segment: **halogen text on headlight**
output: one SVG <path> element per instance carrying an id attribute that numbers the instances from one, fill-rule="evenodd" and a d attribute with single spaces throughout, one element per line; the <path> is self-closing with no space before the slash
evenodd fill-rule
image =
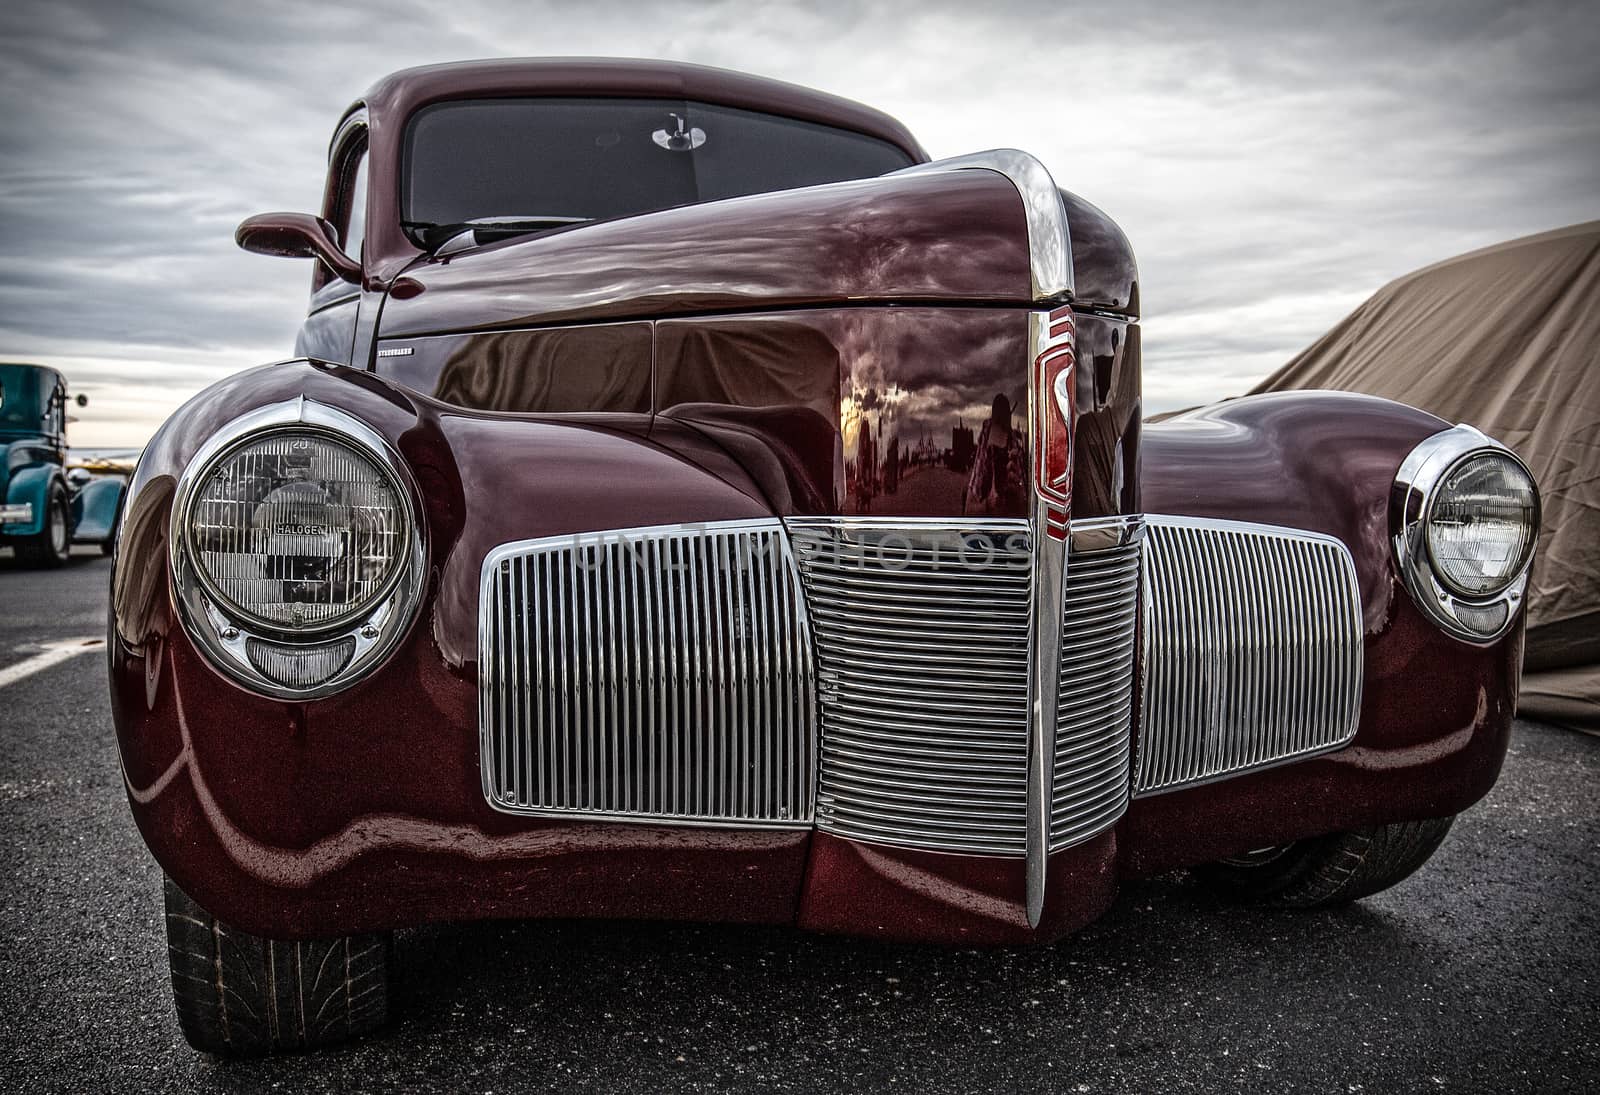
<path id="1" fill-rule="evenodd" d="M 409 532 L 405 496 L 389 473 L 355 447 L 327 433 L 286 429 L 256 435 L 217 461 L 195 487 L 185 529 L 191 562 L 223 611 L 241 616 L 242 622 L 282 633 L 321 632 L 356 619 L 386 594 L 404 564 Z"/>
<path id="2" fill-rule="evenodd" d="M 1462 459 L 1447 472 L 1430 504 L 1426 520 L 1427 549 L 1439 578 L 1454 594 L 1469 598 L 1490 596 L 1505 588 L 1521 574 L 1534 547 L 1538 521 L 1538 500 L 1533 482 L 1521 465 L 1502 452 L 1479 452 Z"/>

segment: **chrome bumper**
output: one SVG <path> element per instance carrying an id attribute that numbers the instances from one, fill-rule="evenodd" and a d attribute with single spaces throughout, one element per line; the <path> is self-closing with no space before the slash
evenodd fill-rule
<path id="1" fill-rule="evenodd" d="M 31 525 L 34 521 L 34 508 L 32 503 L 0 504 L 0 526 L 16 524 L 23 525 Z"/>

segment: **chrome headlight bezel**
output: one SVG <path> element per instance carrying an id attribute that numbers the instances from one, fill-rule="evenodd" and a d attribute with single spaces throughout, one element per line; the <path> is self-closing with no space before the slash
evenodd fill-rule
<path id="1" fill-rule="evenodd" d="M 169 562 L 175 602 L 184 628 L 211 667 L 250 691 L 280 699 L 307 700 L 326 696 L 351 686 L 377 668 L 393 650 L 413 618 L 421 596 L 425 566 L 425 545 L 419 493 L 404 463 L 378 432 L 348 413 L 303 397 L 250 411 L 220 428 L 193 456 L 179 479 L 169 526 Z M 377 468 L 393 488 L 407 526 L 400 558 L 375 595 L 357 612 L 314 627 L 288 629 L 250 616 L 220 593 L 195 558 L 190 535 L 191 513 L 201 487 L 219 466 L 246 445 L 276 434 L 318 435 L 354 450 Z M 320 651 L 349 651 L 338 670 L 312 686 L 292 687 L 266 676 L 251 657 L 252 648 L 263 661 L 275 656 L 311 656 Z"/>
<path id="2" fill-rule="evenodd" d="M 1490 454 L 1516 464 L 1533 485 L 1534 509 L 1533 543 L 1537 541 L 1541 505 L 1536 481 L 1526 465 L 1512 450 L 1464 423 L 1425 438 L 1407 455 L 1396 475 L 1391 501 L 1390 524 L 1393 553 L 1400 578 L 1414 601 L 1430 620 L 1456 639 L 1476 645 L 1492 644 L 1510 631 L 1522 606 L 1534 554 L 1532 546 L 1513 577 L 1500 590 L 1472 597 L 1453 588 L 1438 573 L 1429 548 L 1428 528 L 1433 506 L 1452 473 L 1468 461 Z"/>

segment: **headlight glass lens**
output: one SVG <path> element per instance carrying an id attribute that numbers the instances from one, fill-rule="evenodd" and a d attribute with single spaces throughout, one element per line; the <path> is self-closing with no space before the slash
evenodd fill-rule
<path id="1" fill-rule="evenodd" d="M 393 480 L 369 456 L 329 436 L 299 431 L 282 431 L 258 436 L 221 460 L 198 486 L 189 513 L 187 530 L 193 560 L 223 604 L 218 606 L 269 627 L 289 631 L 312 631 L 348 622 L 373 606 L 403 562 L 409 531 L 401 494 Z"/>
<path id="2" fill-rule="evenodd" d="M 1496 451 L 1469 456 L 1447 472 L 1427 516 L 1427 546 L 1438 576 L 1450 590 L 1464 597 L 1488 596 L 1503 590 L 1520 574 L 1532 550 L 1537 529 L 1537 503 L 1534 482 L 1517 462 Z"/>

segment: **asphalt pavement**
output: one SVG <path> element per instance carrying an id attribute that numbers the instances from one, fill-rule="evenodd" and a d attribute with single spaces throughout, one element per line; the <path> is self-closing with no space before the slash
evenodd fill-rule
<path id="1" fill-rule="evenodd" d="M 109 717 L 101 650 L 109 564 L 94 552 L 55 572 L 25 572 L 0 553 L 0 1091 L 744 1091 L 1250 1091 L 1391 1092 L 1596 1090 L 1600 1078 L 1600 739 L 1533 724 L 1518 724 L 1503 777 L 1488 799 L 1462 817 L 1433 862 L 1401 886 L 1343 910 L 1299 914 L 1221 906 L 1180 874 L 1128 886 L 1108 917 L 1056 947 L 989 951 L 882 945 L 769 928 L 610 922 L 529 922 L 430 927 L 399 935 L 392 1023 L 379 1037 L 335 1051 L 228 1064 L 192 1052 L 179 1035 L 169 1000 L 158 873 L 127 812 Z"/>

